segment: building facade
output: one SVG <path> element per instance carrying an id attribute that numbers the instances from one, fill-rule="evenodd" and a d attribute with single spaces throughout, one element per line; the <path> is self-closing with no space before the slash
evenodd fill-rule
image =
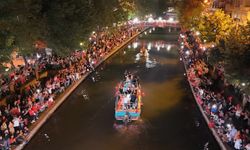
<path id="1" fill-rule="evenodd" d="M 229 14 L 231 17 L 239 21 L 240 23 L 244 23 L 244 24 L 248 21 L 250 21 L 250 0 L 214 0 L 213 3 L 212 7 L 214 8 L 221 9 L 225 11 L 225 13 Z"/>

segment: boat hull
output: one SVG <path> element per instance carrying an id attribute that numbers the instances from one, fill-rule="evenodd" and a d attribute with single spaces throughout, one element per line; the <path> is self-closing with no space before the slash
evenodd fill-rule
<path id="1" fill-rule="evenodd" d="M 123 111 L 117 111 L 116 110 L 115 115 L 116 120 L 124 120 L 126 115 L 129 115 L 130 119 L 133 120 L 138 120 L 140 117 L 140 112 L 131 112 L 127 111 L 129 112 Z"/>

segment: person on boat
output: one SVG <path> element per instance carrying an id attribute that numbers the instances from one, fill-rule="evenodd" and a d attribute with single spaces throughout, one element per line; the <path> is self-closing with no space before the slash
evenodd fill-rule
<path id="1" fill-rule="evenodd" d="M 146 49 L 144 45 L 140 50 L 140 53 L 143 54 L 144 54 Z"/>
<path id="2" fill-rule="evenodd" d="M 130 87 L 127 89 L 127 93 L 130 94 L 132 93 L 132 91 Z"/>
<path id="3" fill-rule="evenodd" d="M 126 112 L 126 113 L 123 120 L 124 124 L 127 125 L 130 121 L 131 123 L 131 117 L 129 113 L 130 112 Z"/>
<path id="4" fill-rule="evenodd" d="M 135 85 L 136 85 L 137 81 L 137 76 L 134 76 L 132 80 L 132 84 Z"/>
<path id="5" fill-rule="evenodd" d="M 120 94 L 123 94 L 123 90 L 122 86 L 119 86 L 119 90 Z"/>
<path id="6" fill-rule="evenodd" d="M 131 105 L 132 106 L 130 107 L 135 108 L 136 98 L 136 94 L 133 92 L 131 95 L 131 101 L 130 99 Z"/>
<path id="7" fill-rule="evenodd" d="M 126 109 L 129 109 L 130 97 L 130 93 L 129 95 L 126 91 L 125 94 L 123 101 L 125 110 Z"/>

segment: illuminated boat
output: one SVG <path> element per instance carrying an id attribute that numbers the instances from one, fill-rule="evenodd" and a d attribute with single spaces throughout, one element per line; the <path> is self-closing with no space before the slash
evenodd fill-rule
<path id="1" fill-rule="evenodd" d="M 129 122 L 132 120 L 137 120 L 140 118 L 141 112 L 141 108 L 142 104 L 141 100 L 142 94 L 141 88 L 139 82 L 139 80 L 137 76 L 131 74 L 127 74 L 126 76 L 125 74 L 125 80 L 121 82 L 117 85 L 116 89 L 115 112 L 115 116 L 116 120 L 120 120 L 125 122 Z"/>

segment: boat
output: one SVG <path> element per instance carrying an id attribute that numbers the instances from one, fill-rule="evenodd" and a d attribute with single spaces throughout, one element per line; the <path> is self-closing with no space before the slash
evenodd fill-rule
<path id="1" fill-rule="evenodd" d="M 147 49 L 143 46 L 140 51 L 140 54 L 143 56 L 147 57 L 149 55 L 148 50 L 149 49 Z"/>
<path id="2" fill-rule="evenodd" d="M 125 79 L 116 86 L 116 90 L 115 99 L 116 97 L 115 104 L 115 119 L 118 120 L 125 122 L 129 122 L 133 120 L 138 120 L 140 117 L 141 113 L 142 99 L 141 101 L 142 95 L 141 87 L 139 83 L 139 79 L 137 76 L 130 73 L 125 73 Z"/>

